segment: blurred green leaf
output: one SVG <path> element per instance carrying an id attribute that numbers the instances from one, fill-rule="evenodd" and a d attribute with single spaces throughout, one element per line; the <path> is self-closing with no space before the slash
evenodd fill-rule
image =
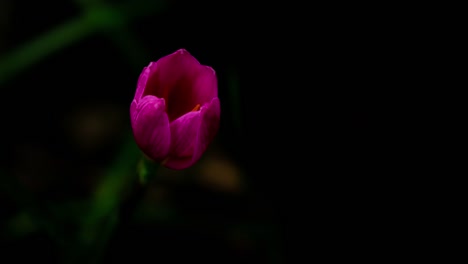
<path id="1" fill-rule="evenodd" d="M 84 1 L 77 1 L 84 9 L 85 13 L 81 16 L 62 23 L 53 29 L 39 37 L 24 44 L 15 50 L 9 52 L 0 59 L 0 84 L 18 75 L 25 69 L 39 62 L 48 56 L 59 50 L 64 48 L 69 45 L 83 39 L 91 34 L 99 31 L 104 32 L 111 32 L 111 37 L 122 50 L 132 64 L 139 66 L 143 59 L 143 47 L 130 32 L 127 27 L 131 19 L 147 15 L 152 15 L 164 9 L 166 1 L 131 1 L 115 6 L 105 4 L 100 1 Z"/>
<path id="2" fill-rule="evenodd" d="M 22 211 L 13 217 L 9 220 L 6 227 L 8 233 L 15 237 L 20 237 L 38 230 L 39 228 L 33 216 L 27 211 Z"/>
<path id="3" fill-rule="evenodd" d="M 114 210 L 117 209 L 120 202 L 126 194 L 126 187 L 132 186 L 132 182 L 137 180 L 136 169 L 137 163 L 141 156 L 141 152 L 134 142 L 133 136 L 129 132 L 129 136 L 125 141 L 121 151 L 98 186 L 90 203 L 90 208 L 88 213 L 84 220 L 85 227 L 94 228 L 96 224 Z"/>
<path id="4" fill-rule="evenodd" d="M 137 180 L 136 166 L 141 154 L 133 139 L 132 133 L 128 132 L 121 149 L 119 153 L 96 188 L 92 197 L 87 202 L 87 206 L 86 210 L 80 218 L 81 220 L 76 239 L 68 257 L 69 263 L 97 263 L 101 257 L 102 251 L 107 244 L 107 242 L 114 229 L 120 220 L 119 215 L 120 204 L 128 194 L 130 188 Z"/>
<path id="5" fill-rule="evenodd" d="M 6 82 L 9 78 L 13 78 L 26 68 L 37 63 L 53 53 L 71 44 L 76 42 L 94 31 L 96 28 L 92 22 L 88 17 L 81 17 L 79 18 L 75 18 L 60 25 L 34 40 L 29 41 L 15 50 L 8 53 L 0 59 L 0 83 Z"/>

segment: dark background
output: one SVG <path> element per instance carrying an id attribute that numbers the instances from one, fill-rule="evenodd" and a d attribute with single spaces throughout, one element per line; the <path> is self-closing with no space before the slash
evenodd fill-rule
<path id="1" fill-rule="evenodd" d="M 164 177 L 146 195 L 147 208 L 156 207 L 156 215 L 163 215 L 167 209 L 169 217 L 151 217 L 144 209 L 137 219 L 115 231 L 104 250 L 102 261 L 169 261 L 178 263 L 189 260 L 214 263 L 291 263 L 294 258 L 363 260 L 372 259 L 376 252 L 384 260 L 406 248 L 389 242 L 396 237 L 404 221 L 393 214 L 392 204 L 407 190 L 399 188 L 402 193 L 394 193 L 392 188 L 401 182 L 397 171 L 411 154 L 399 152 L 407 131 L 396 125 L 406 100 L 392 100 L 406 96 L 397 87 L 408 86 L 407 78 L 417 74 L 414 65 L 419 58 L 419 47 L 411 42 L 418 36 L 417 24 L 400 24 L 409 20 L 406 12 L 393 13 L 394 7 L 340 4 L 298 6 L 288 2 L 261 5 L 247 2 L 201 1 L 134 1 L 143 9 L 135 11 L 124 1 L 100 1 L 107 4 L 103 9 L 116 8 L 122 16 L 92 33 L 79 37 L 18 70 L 1 72 L 2 112 L 1 175 L 5 183 L 1 193 L 2 248 L 5 255 L 21 260 L 41 259 L 53 263 L 63 263 L 64 250 L 43 228 L 32 228 L 35 222 L 51 221 L 50 208 L 56 205 L 61 225 L 58 237 L 74 234 L 73 202 L 87 200 L 105 171 L 115 166 L 115 159 L 130 134 L 128 110 L 141 69 L 148 63 L 184 47 L 203 64 L 212 66 L 217 72 L 222 109 L 221 128 L 215 141 L 200 162 L 185 172 L 160 171 Z M 18 53 L 32 41 L 99 6 L 99 1 L 36 1 L 26 4 L 2 0 L 0 7 L 0 59 Z M 33 211 L 32 216 L 24 217 L 23 211 Z M 29 198 L 19 197 L 25 192 Z"/>

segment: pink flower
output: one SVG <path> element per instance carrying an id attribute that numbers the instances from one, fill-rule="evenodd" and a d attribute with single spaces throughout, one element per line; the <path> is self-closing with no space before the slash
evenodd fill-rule
<path id="1" fill-rule="evenodd" d="M 217 78 L 215 72 L 211 67 L 202 65 L 188 52 L 182 48 L 175 52 L 161 58 L 145 67 L 139 77 L 136 92 L 130 108 L 131 123 L 136 143 L 145 155 L 154 161 L 160 162 L 168 168 L 179 170 L 188 168 L 198 161 L 214 138 L 219 128 L 220 116 L 220 102 L 218 96 Z"/>

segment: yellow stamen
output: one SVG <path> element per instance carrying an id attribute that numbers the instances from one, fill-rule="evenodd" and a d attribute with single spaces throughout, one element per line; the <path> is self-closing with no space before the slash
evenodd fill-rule
<path id="1" fill-rule="evenodd" d="M 193 108 L 192 112 L 198 111 L 200 108 L 200 104 L 198 104 Z"/>

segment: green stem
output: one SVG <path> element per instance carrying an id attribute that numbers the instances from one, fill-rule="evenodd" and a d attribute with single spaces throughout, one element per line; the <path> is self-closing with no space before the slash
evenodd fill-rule
<path id="1" fill-rule="evenodd" d="M 105 256 L 108 245 L 108 241 L 112 239 L 112 236 L 118 234 L 131 224 L 135 211 L 137 210 L 147 191 L 150 181 L 154 176 L 157 168 L 156 164 L 142 157 L 132 138 L 123 149 L 121 155 L 111 168 L 99 187 L 96 192 L 92 204 L 93 206 L 84 220 L 80 247 L 84 248 L 84 251 L 79 252 L 76 259 L 88 263 L 99 263 L 101 259 Z M 139 162 L 136 160 L 139 155 L 141 158 Z"/>
<path id="2" fill-rule="evenodd" d="M 132 188 L 129 195 L 126 199 L 121 202 L 119 207 L 118 214 L 118 218 L 114 221 L 110 231 L 107 234 L 105 241 L 101 243 L 101 248 L 99 254 L 100 258 L 104 256 L 109 253 L 108 249 L 108 245 L 107 241 L 111 239 L 113 235 L 118 235 L 129 227 L 132 223 L 135 212 L 139 207 L 146 194 L 148 189 L 150 185 L 150 180 L 154 178 L 156 169 L 158 168 L 157 164 L 151 162 L 144 157 L 143 156 L 138 165 L 137 169 L 139 176 L 139 180 L 134 180 L 132 184 Z"/>
<path id="3" fill-rule="evenodd" d="M 125 141 L 120 153 L 99 184 L 93 196 L 89 202 L 90 206 L 89 211 L 83 216 L 77 244 L 69 257 L 69 263 L 97 263 L 101 257 L 102 251 L 105 247 L 111 234 L 113 233 L 118 220 L 119 207 L 123 197 L 132 183 L 138 180 L 135 169 L 141 153 L 134 141 L 133 137 L 129 132 L 129 137 Z"/>
<path id="4" fill-rule="evenodd" d="M 139 181 L 134 181 L 133 187 L 131 192 L 127 199 L 123 201 L 120 207 L 119 220 L 119 225 L 126 225 L 130 223 L 135 211 L 138 207 L 143 199 L 149 187 L 151 182 L 156 176 L 156 171 L 159 166 L 159 164 L 154 163 L 146 158 L 143 155 L 137 167 L 137 172 L 139 177 Z"/>

